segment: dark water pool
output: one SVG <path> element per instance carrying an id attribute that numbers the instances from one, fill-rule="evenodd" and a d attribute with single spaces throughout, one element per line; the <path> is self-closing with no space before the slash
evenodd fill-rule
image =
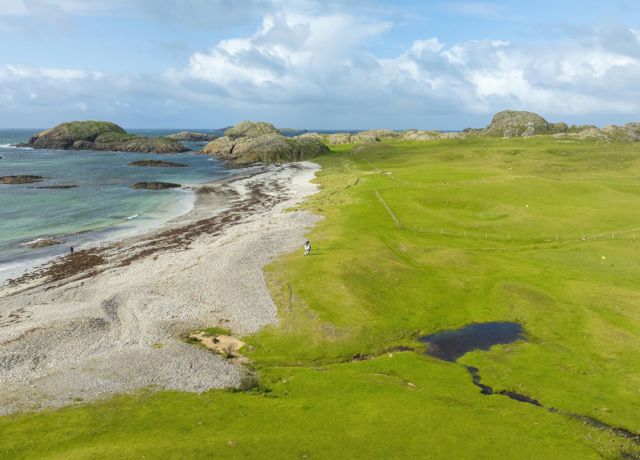
<path id="1" fill-rule="evenodd" d="M 522 325 L 512 322 L 490 322 L 486 323 L 474 323 L 459 329 L 444 331 L 421 337 L 419 341 L 429 344 L 427 354 L 436 358 L 453 362 L 468 352 L 475 350 L 487 350 L 494 345 L 511 343 L 524 338 Z"/>

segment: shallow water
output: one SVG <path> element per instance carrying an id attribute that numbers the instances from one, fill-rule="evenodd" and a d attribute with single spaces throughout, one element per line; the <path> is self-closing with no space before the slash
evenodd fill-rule
<path id="1" fill-rule="evenodd" d="M 520 324 L 511 322 L 489 322 L 487 323 L 475 323 L 456 330 L 448 330 L 421 337 L 419 341 L 429 344 L 427 354 L 446 361 L 455 361 L 466 353 L 475 350 L 487 350 L 495 345 L 512 343 L 523 338 L 523 329 Z"/>
<path id="2" fill-rule="evenodd" d="M 137 182 L 148 181 L 176 182 L 185 185 L 205 182 L 233 175 L 237 171 L 226 167 L 219 160 L 191 152 L 167 155 L 108 152 L 43 150 L 15 148 L 10 145 L 28 140 L 37 130 L 0 130 L 0 175 L 38 175 L 46 178 L 41 183 L 18 185 L 0 185 L 0 282 L 21 268 L 26 268 L 41 260 L 67 251 L 70 245 L 77 246 L 95 241 L 154 227 L 167 220 L 189 210 L 194 200 L 193 192 L 185 190 L 133 190 L 130 186 Z M 187 168 L 156 168 L 127 166 L 129 162 L 147 159 L 162 159 L 188 164 Z M 62 241 L 63 245 L 31 250 L 24 244 L 39 238 L 54 238 Z M 40 188 L 74 184 L 75 188 Z M 167 132 L 156 131 L 143 133 L 149 135 L 161 135 Z"/>

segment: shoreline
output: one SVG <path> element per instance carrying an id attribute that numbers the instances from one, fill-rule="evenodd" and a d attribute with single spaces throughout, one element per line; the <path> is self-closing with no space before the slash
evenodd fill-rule
<path id="1" fill-rule="evenodd" d="M 182 188 L 176 191 L 176 197 L 168 208 L 151 217 L 135 215 L 127 217 L 124 221 L 112 226 L 74 233 L 55 235 L 42 235 L 33 239 L 27 239 L 18 245 L 26 248 L 29 243 L 44 239 L 52 239 L 62 241 L 58 244 L 36 250 L 38 254 L 23 254 L 0 261 L 0 289 L 12 280 L 23 276 L 48 264 L 54 263 L 68 254 L 68 249 L 71 245 L 77 252 L 95 247 L 106 245 L 156 231 L 168 223 L 189 213 L 195 206 L 197 199 L 196 192 L 201 184 L 187 184 Z M 217 180 L 206 182 L 206 184 L 213 184 Z"/>
<path id="2" fill-rule="evenodd" d="M 251 167 L 237 175 L 197 186 L 195 206 L 188 213 L 170 220 L 157 230 L 81 251 L 38 269 L 0 289 L 0 381 L 0 414 L 71 404 L 74 397 L 89 401 L 146 387 L 200 392 L 213 388 L 241 388 L 252 377 L 248 369 L 183 341 L 185 334 L 204 327 L 223 326 L 237 335 L 245 335 L 277 322 L 277 312 L 266 286 L 261 268 L 274 257 L 301 247 L 305 233 L 320 217 L 304 212 L 283 212 L 316 191 L 316 186 L 310 182 L 319 168 L 312 162 Z"/>

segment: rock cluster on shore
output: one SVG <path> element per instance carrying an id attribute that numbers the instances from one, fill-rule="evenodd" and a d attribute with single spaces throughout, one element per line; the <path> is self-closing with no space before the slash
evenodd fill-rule
<path id="1" fill-rule="evenodd" d="M 234 165 L 245 165 L 253 163 L 279 163 L 293 161 L 299 161 L 315 157 L 330 152 L 321 138 L 307 134 L 297 137 L 284 137 L 271 123 L 245 121 L 225 131 L 225 135 L 206 145 L 202 153 L 218 156 L 222 159 Z"/>
<path id="2" fill-rule="evenodd" d="M 162 137 L 152 138 L 128 134 L 124 129 L 114 123 L 99 121 L 76 121 L 61 124 L 55 127 L 41 132 L 34 136 L 25 144 L 19 146 L 29 147 L 37 149 L 80 150 L 114 151 L 127 152 L 156 153 L 168 153 L 183 152 L 189 150 L 176 140 Z"/>

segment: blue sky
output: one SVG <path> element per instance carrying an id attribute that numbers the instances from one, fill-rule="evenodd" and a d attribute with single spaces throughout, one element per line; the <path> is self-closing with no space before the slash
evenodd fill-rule
<path id="1" fill-rule="evenodd" d="M 270 121 L 282 127 L 309 128 L 393 128 L 456 129 L 487 124 L 494 112 L 509 108 L 537 111 L 552 121 L 605 124 L 640 120 L 640 3 L 634 0 L 590 1 L 499 1 L 261 0 L 0 0 L 0 127 L 43 127 L 74 119 L 107 119 L 131 128 L 158 127 L 216 128 L 250 118 Z"/>

